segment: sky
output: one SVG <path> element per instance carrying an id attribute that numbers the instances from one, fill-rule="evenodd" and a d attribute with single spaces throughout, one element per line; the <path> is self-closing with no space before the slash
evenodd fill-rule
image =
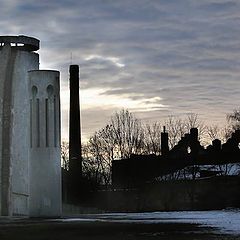
<path id="1" fill-rule="evenodd" d="M 68 139 L 68 114 L 69 104 L 68 69 L 70 64 L 80 64 L 80 82 L 82 130 L 84 141 L 97 130 L 105 126 L 111 115 L 123 108 L 128 109 L 145 122 L 163 121 L 170 115 L 182 117 L 189 113 L 197 113 L 202 120 L 209 124 L 225 124 L 226 114 L 240 106 L 240 0 L 123 0 L 119 1 L 109 0 L 1 0 L 0 15 L 0 35 L 26 35 L 35 37 L 41 40 L 40 59 L 40 68 L 60 70 L 61 76 L 62 132 L 62 139 Z"/>

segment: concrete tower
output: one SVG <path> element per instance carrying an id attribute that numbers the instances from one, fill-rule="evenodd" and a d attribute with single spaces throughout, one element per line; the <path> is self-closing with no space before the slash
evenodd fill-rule
<path id="1" fill-rule="evenodd" d="M 1 176 L 1 215 L 13 215 L 11 214 L 28 215 L 29 185 L 29 170 L 28 166 L 29 160 L 29 116 L 29 106 L 28 83 L 28 71 L 30 70 L 39 68 L 39 55 L 33 51 L 39 50 L 39 40 L 23 36 L 0 36 L 0 154 Z"/>
<path id="2" fill-rule="evenodd" d="M 39 138 L 32 135 L 34 124 L 32 120 L 30 104 L 34 96 L 39 97 L 39 105 L 37 107 L 41 116 L 43 101 L 41 98 L 48 85 L 52 84 L 54 89 L 56 83 L 52 81 L 59 75 L 55 73 L 54 77 L 48 78 L 48 73 L 42 74 L 37 70 L 35 74 L 40 76 L 36 77 L 33 73 L 30 73 L 30 83 L 29 80 L 29 71 L 39 69 L 39 56 L 36 52 L 39 48 L 39 40 L 34 38 L 23 36 L 0 36 L 0 170 L 0 215 L 10 216 L 13 215 L 30 215 L 30 205 L 36 209 L 40 209 L 37 214 L 41 215 L 41 208 L 35 199 L 44 195 L 46 199 L 40 201 L 45 202 L 46 209 L 49 208 L 49 202 L 53 195 L 58 195 L 59 190 L 51 192 L 50 191 L 40 193 L 40 189 L 35 192 L 31 190 L 42 181 L 46 188 L 52 188 L 53 181 L 48 182 L 43 180 L 49 175 L 60 175 L 61 169 L 53 168 L 56 164 L 54 161 L 60 162 L 59 153 L 59 146 L 48 155 L 49 148 L 42 149 L 42 159 L 33 151 L 34 143 L 32 142 Z M 45 162 L 49 161 L 49 166 L 43 170 L 45 175 L 35 169 L 34 162 L 39 161 L 39 168 L 45 167 Z M 38 120 L 39 131 L 42 131 L 42 120 Z M 55 92 L 60 90 L 56 86 L 54 93 L 58 100 L 59 95 Z M 31 88 L 33 82 L 36 86 L 36 88 Z M 56 138 L 59 139 L 59 129 L 57 129 L 58 134 Z M 41 140 L 39 147 L 43 148 Z M 46 214 L 52 215 L 51 210 Z M 58 117 L 58 112 L 56 112 L 56 120 Z M 58 190 L 60 182 L 56 187 Z M 34 82 L 36 78 L 39 82 Z M 49 111 L 52 111 L 49 105 Z M 49 116 L 53 113 L 49 112 Z"/>
<path id="3" fill-rule="evenodd" d="M 70 74 L 70 114 L 69 135 L 69 168 L 71 176 L 74 181 L 76 181 L 81 178 L 82 170 L 81 149 L 81 138 L 80 119 L 80 115 L 79 94 L 79 66 L 77 65 L 70 65 L 70 70 L 69 68 Z"/>
<path id="4" fill-rule="evenodd" d="M 29 72 L 30 112 L 30 179 L 29 216 L 57 216 L 61 215 L 61 174 L 60 153 L 61 155 L 60 146 L 60 107 L 59 84 L 59 71 L 34 70 Z"/>

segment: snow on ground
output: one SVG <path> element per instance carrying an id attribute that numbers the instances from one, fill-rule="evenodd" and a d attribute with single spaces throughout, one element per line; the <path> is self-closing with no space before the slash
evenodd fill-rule
<path id="1" fill-rule="evenodd" d="M 148 224 L 159 223 L 192 223 L 199 224 L 205 227 L 207 226 L 215 228 L 217 232 L 225 234 L 229 234 L 240 235 L 240 209 L 233 210 L 209 211 L 192 211 L 170 212 L 158 212 L 136 213 L 121 213 L 99 214 L 93 214 L 85 215 L 81 218 L 69 218 L 61 220 L 65 222 L 80 221 L 94 221 L 109 222 L 140 223 L 144 223 Z"/>

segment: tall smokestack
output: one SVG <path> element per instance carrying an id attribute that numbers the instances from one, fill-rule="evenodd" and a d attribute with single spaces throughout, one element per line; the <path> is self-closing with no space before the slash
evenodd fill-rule
<path id="1" fill-rule="evenodd" d="M 163 132 L 161 132 L 161 153 L 164 157 L 167 153 L 168 155 L 169 150 L 168 139 L 168 133 L 166 132 L 166 128 L 165 125 L 163 128 Z"/>
<path id="2" fill-rule="evenodd" d="M 82 176 L 82 168 L 81 147 L 81 138 L 80 117 L 80 113 L 79 92 L 79 66 L 77 65 L 70 65 L 69 72 L 70 70 L 70 114 L 69 135 L 69 170 L 72 177 L 77 180 L 78 179 Z"/>

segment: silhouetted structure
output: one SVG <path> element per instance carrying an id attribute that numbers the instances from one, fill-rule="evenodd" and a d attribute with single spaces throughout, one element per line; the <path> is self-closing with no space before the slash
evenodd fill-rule
<path id="1" fill-rule="evenodd" d="M 82 169 L 81 148 L 81 139 L 80 118 L 80 113 L 79 92 L 79 66 L 77 65 L 70 65 L 70 70 L 69 68 L 70 74 L 70 114 L 69 135 L 69 171 L 72 181 L 76 183 L 77 181 L 81 179 L 82 173 Z"/>
<path id="2" fill-rule="evenodd" d="M 182 169 L 188 166 L 213 165 L 219 165 L 240 162 L 240 151 L 239 147 L 240 139 L 240 130 L 235 131 L 225 144 L 221 145 L 221 141 L 217 139 L 214 140 L 210 146 L 205 149 L 198 140 L 198 128 L 192 128 L 189 133 L 185 134 L 178 143 L 178 144 L 169 151 L 168 144 L 168 136 L 165 129 L 161 136 L 162 144 L 161 142 L 162 152 L 162 156 L 150 155 L 132 155 L 129 159 L 115 160 L 112 163 L 112 183 L 115 188 L 128 188 L 140 186 L 142 184 L 152 180 L 157 177 L 169 174 Z"/>
<path id="3" fill-rule="evenodd" d="M 161 154 L 164 155 L 168 154 L 169 150 L 168 139 L 168 133 L 166 132 L 166 128 L 164 125 L 163 130 L 163 132 L 161 134 Z"/>

